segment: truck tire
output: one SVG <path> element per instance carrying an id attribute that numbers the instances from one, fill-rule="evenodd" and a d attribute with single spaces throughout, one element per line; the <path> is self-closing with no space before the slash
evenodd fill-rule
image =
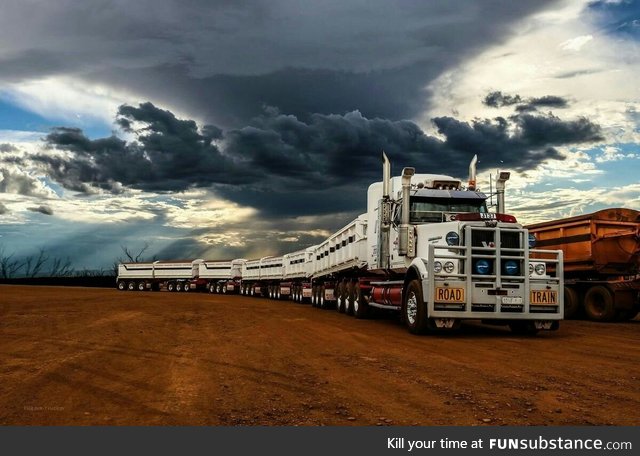
<path id="1" fill-rule="evenodd" d="M 586 293 L 584 301 L 584 306 L 585 312 L 589 320 L 601 322 L 608 322 L 613 320 L 616 315 L 615 304 L 613 295 L 607 287 L 601 285 L 597 285 L 591 287 Z"/>
<path id="2" fill-rule="evenodd" d="M 215 293 L 215 284 L 213 283 L 209 283 L 208 288 L 209 293 L 211 293 L 211 294 Z"/>
<path id="3" fill-rule="evenodd" d="M 422 286 L 419 280 L 415 279 L 409 282 L 405 290 L 404 295 L 402 310 L 403 319 L 409 331 L 413 334 L 422 334 L 426 332 L 428 328 L 428 318 L 426 305 L 424 302 L 423 297 Z"/>
<path id="4" fill-rule="evenodd" d="M 121 291 L 125 291 L 127 287 L 126 286 L 126 282 L 124 281 L 118 281 L 117 284 L 117 289 Z"/>
<path id="5" fill-rule="evenodd" d="M 175 291 L 177 292 L 181 292 L 183 290 L 183 286 L 182 282 L 177 282 L 175 285 Z"/>
<path id="6" fill-rule="evenodd" d="M 136 290 L 136 283 L 133 281 L 129 281 L 127 285 L 127 289 L 128 291 L 132 291 Z"/>
<path id="7" fill-rule="evenodd" d="M 570 319 L 576 317 L 579 311 L 581 306 L 580 299 L 578 292 L 573 288 L 565 285 L 564 290 L 564 319 Z"/>
<path id="8" fill-rule="evenodd" d="M 346 297 L 345 286 L 344 281 L 341 281 L 336 284 L 335 290 L 336 292 L 336 310 L 340 313 L 345 313 L 346 307 Z"/>
<path id="9" fill-rule="evenodd" d="M 183 291 L 185 292 L 189 292 L 191 289 L 191 284 L 187 282 L 186 281 L 183 285 Z"/>
<path id="10" fill-rule="evenodd" d="M 318 296 L 318 307 L 322 309 L 326 308 L 327 306 L 325 299 L 325 286 L 324 284 L 319 287 Z"/>
<path id="11" fill-rule="evenodd" d="M 345 287 L 346 291 L 345 306 L 345 314 L 350 315 L 354 314 L 353 308 L 354 296 L 355 291 L 354 288 L 354 283 L 351 281 L 347 281 Z"/>
<path id="12" fill-rule="evenodd" d="M 355 288 L 353 307 L 354 315 L 357 319 L 363 319 L 367 318 L 369 310 L 368 304 L 364 298 L 364 295 L 361 288 L 359 283 L 356 283 Z"/>
<path id="13" fill-rule="evenodd" d="M 170 292 L 174 292 L 176 288 L 176 286 L 175 282 L 168 282 L 167 286 L 167 290 Z"/>
<path id="14" fill-rule="evenodd" d="M 146 290 L 146 286 L 145 282 L 141 281 L 142 282 L 138 282 L 137 286 L 137 290 L 140 291 L 144 291 Z"/>
<path id="15" fill-rule="evenodd" d="M 512 333 L 523 336 L 533 336 L 537 334 L 539 330 L 535 326 L 534 322 L 530 321 L 513 321 L 509 323 L 509 327 Z"/>
<path id="16" fill-rule="evenodd" d="M 312 307 L 316 307 L 317 299 L 317 289 L 318 289 L 317 285 L 313 285 L 315 286 L 312 286 L 312 290 L 311 303 Z"/>

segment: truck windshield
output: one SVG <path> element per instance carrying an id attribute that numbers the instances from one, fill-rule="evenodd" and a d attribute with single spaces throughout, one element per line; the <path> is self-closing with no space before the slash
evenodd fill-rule
<path id="1" fill-rule="evenodd" d="M 415 197 L 410 200 L 410 223 L 442 222 L 444 219 L 443 213 L 487 213 L 486 202 L 481 199 L 455 199 L 435 198 Z"/>

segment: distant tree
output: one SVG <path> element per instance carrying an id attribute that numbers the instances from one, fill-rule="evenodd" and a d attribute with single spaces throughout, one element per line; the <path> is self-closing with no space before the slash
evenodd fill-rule
<path id="1" fill-rule="evenodd" d="M 49 260 L 49 256 L 45 251 L 44 247 L 40 247 L 38 251 L 37 255 L 28 256 L 24 261 L 25 277 L 33 278 L 39 275 L 47 261 Z"/>
<path id="2" fill-rule="evenodd" d="M 8 254 L 4 246 L 0 244 L 0 277 L 5 279 L 12 278 L 17 272 L 23 268 L 24 264 L 22 260 L 15 258 L 15 253 Z"/>
<path id="3" fill-rule="evenodd" d="M 143 261 L 143 256 L 144 252 L 148 250 L 150 246 L 149 242 L 145 242 L 142 248 L 138 249 L 137 253 L 131 251 L 128 247 L 120 245 L 122 250 L 127 259 L 131 262 L 139 262 Z"/>
<path id="4" fill-rule="evenodd" d="M 63 259 L 59 257 L 57 257 L 51 260 L 50 277 L 66 277 L 70 276 L 74 272 L 70 258 Z"/>
<path id="5" fill-rule="evenodd" d="M 135 251 L 126 246 L 121 245 L 123 256 L 118 257 L 114 262 L 112 267 L 113 275 L 118 276 L 118 268 L 119 264 L 127 262 L 135 263 L 140 262 L 150 261 L 154 261 L 158 258 L 154 255 L 151 259 L 144 257 L 144 253 L 150 248 L 150 244 L 146 241 L 143 246 L 139 250 Z"/>

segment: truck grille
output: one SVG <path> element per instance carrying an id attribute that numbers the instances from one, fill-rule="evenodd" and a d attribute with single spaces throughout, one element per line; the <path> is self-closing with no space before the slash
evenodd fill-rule
<path id="1" fill-rule="evenodd" d="M 488 247 L 495 243 L 495 237 L 494 239 L 495 232 L 491 231 L 473 231 L 472 232 L 472 247 Z M 514 232 L 510 230 L 501 230 L 501 243 L 503 248 L 520 248 L 520 236 L 519 232 Z"/>

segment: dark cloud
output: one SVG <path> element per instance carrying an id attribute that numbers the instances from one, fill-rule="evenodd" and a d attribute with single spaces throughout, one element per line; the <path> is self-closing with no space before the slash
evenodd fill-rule
<path id="1" fill-rule="evenodd" d="M 552 95 L 548 95 L 540 97 L 533 97 L 525 99 L 517 94 L 513 95 L 505 94 L 500 91 L 489 92 L 482 102 L 487 106 L 497 108 L 508 106 L 517 105 L 514 109 L 518 112 L 528 112 L 537 110 L 538 107 L 557 108 L 566 108 L 569 104 L 568 99 L 561 97 Z"/>
<path id="2" fill-rule="evenodd" d="M 521 97 L 517 94 L 513 96 L 504 94 L 500 91 L 494 91 L 487 94 L 483 101 L 484 104 L 488 106 L 497 108 L 517 104 L 522 102 Z"/>
<path id="3" fill-rule="evenodd" d="M 27 208 L 29 211 L 36 212 L 46 215 L 50 216 L 54 213 L 52 209 L 47 205 L 40 205 L 36 207 L 31 207 Z"/>
<path id="4" fill-rule="evenodd" d="M 84 193 L 90 192 L 92 186 L 116 193 L 122 191 L 122 185 L 146 190 L 167 191 L 178 191 L 193 187 L 209 186 L 213 182 L 219 183 L 238 184 L 239 175 L 233 162 L 222 155 L 212 140 L 222 134 L 217 127 L 207 126 L 203 132 L 199 131 L 194 121 L 177 119 L 171 112 L 157 108 L 152 103 L 144 103 L 137 107 L 125 105 L 120 107 L 117 123 L 128 132 L 136 134 L 137 140 L 129 143 L 114 136 L 91 140 L 80 129 L 60 127 L 53 130 L 45 137 L 46 145 L 75 153 L 73 159 L 45 153 L 35 155 L 32 159 L 45 165 L 50 175 L 67 188 Z M 136 130 L 137 124 L 144 125 Z"/>
<path id="5" fill-rule="evenodd" d="M 240 204 L 257 208 L 267 215 L 290 216 L 354 211 L 361 207 L 368 184 L 379 179 L 380 169 L 379 153 L 384 149 L 398 170 L 405 166 L 415 166 L 419 171 L 465 176 L 470 158 L 477 153 L 480 157 L 480 170 L 499 166 L 520 170 L 532 169 L 543 161 L 564 159 L 555 147 L 601 140 L 600 127 L 585 118 L 567 121 L 552 115 L 517 114 L 509 118 L 478 119 L 469 123 L 450 117 L 439 117 L 432 120 L 441 137 L 428 136 L 414 122 L 365 117 L 356 111 L 341 115 L 312 114 L 305 120 L 270 108 L 245 127 L 222 132 L 215 127 L 199 130 L 195 121 L 178 119 L 169 111 L 144 103 L 137 107 L 124 105 L 119 110 L 118 123 L 137 139 L 128 143 L 115 137 L 91 140 L 78 129 L 58 128 L 46 137 L 47 146 L 72 152 L 72 158 L 54 154 L 40 154 L 33 157 L 48 170 L 53 179 L 70 189 L 87 192 L 96 187 L 116 192 L 124 187 L 160 191 L 178 191 L 193 187 L 207 187 L 224 197 Z M 212 142 L 211 133 L 224 141 Z"/>
<path id="6" fill-rule="evenodd" d="M 68 75 L 133 93 L 225 127 L 241 126 L 259 113 L 265 104 L 279 107 L 282 111 L 300 116 L 312 113 L 341 113 L 359 110 L 366 116 L 399 119 L 413 118 L 423 108 L 428 94 L 423 89 L 440 74 L 512 33 L 515 23 L 549 5 L 556 0 L 506 2 L 499 0 L 473 0 L 465 3 L 405 1 L 400 8 L 384 0 L 376 0 L 360 4 L 309 2 L 302 6 L 289 0 L 189 1 L 166 0 L 160 9 L 153 0 L 130 2 L 109 1 L 77 3 L 70 0 L 41 0 L 32 2 L 11 2 L 3 7 L 0 23 L 0 39 L 5 45 L 0 62 L 0 80 L 13 81 L 57 75 Z M 491 11 L 492 21 L 486 20 L 486 11 Z"/>
<path id="7" fill-rule="evenodd" d="M 538 107 L 555 108 L 560 108 L 558 109 L 566 108 L 569 104 L 568 100 L 562 97 L 556 96 L 548 95 L 543 97 L 535 98 L 530 98 L 524 103 L 520 104 L 516 106 L 516 111 L 521 112 L 527 112 L 536 111 Z"/>

